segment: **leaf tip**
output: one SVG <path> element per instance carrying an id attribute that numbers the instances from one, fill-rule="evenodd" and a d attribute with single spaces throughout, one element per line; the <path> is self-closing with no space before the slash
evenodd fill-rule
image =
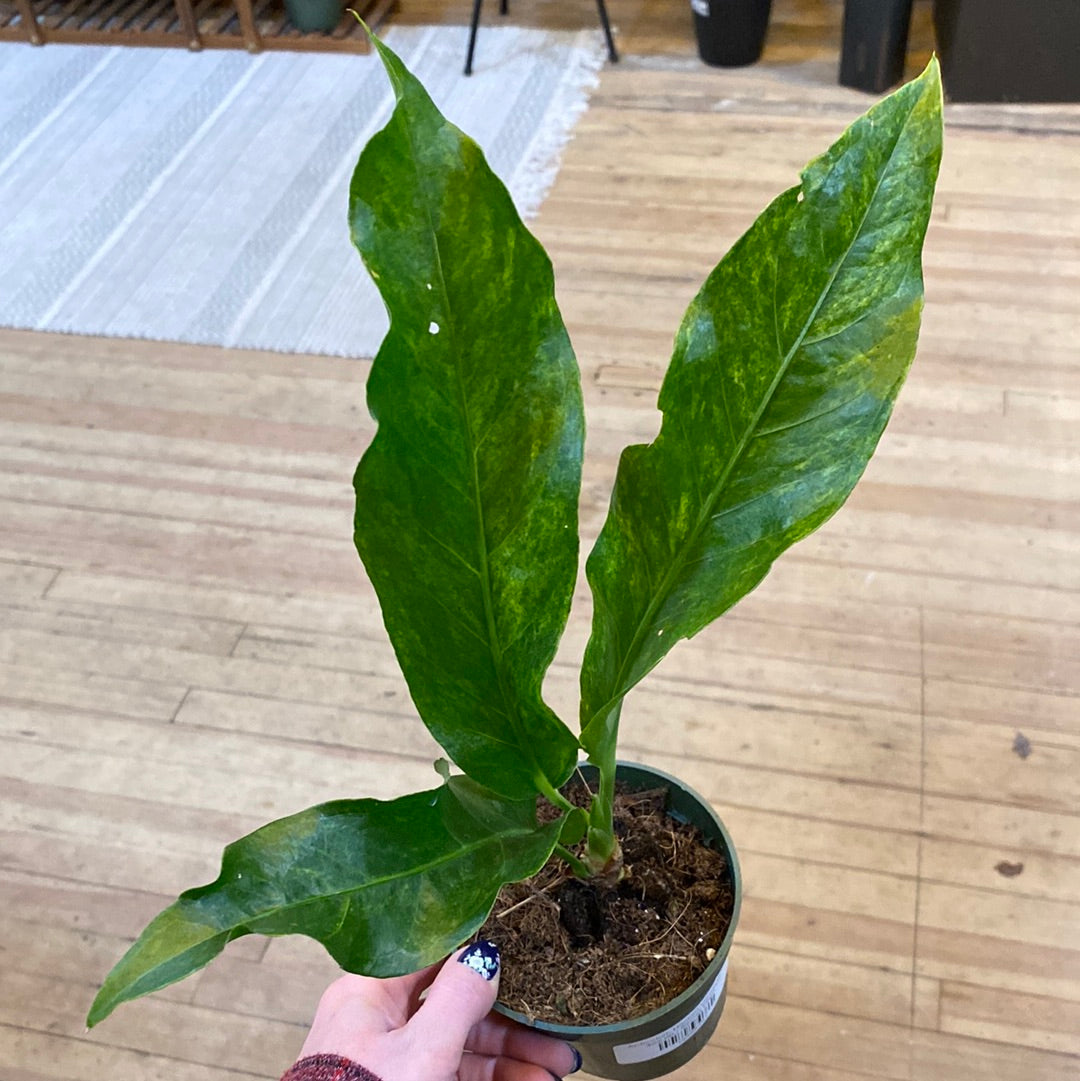
<path id="1" fill-rule="evenodd" d="M 87 1032 L 110 1015 L 117 1003 L 109 1001 L 110 996 L 106 996 L 106 989 L 104 985 L 98 992 L 91 1005 L 86 1018 Z"/>
<path id="2" fill-rule="evenodd" d="M 936 53 L 932 53 L 929 61 L 921 73 L 911 81 L 911 86 L 918 87 L 917 96 L 930 104 L 936 113 L 942 112 L 944 100 L 944 95 L 939 61 Z"/>
<path id="3" fill-rule="evenodd" d="M 400 100 L 405 85 L 410 74 L 403 63 L 393 50 L 383 42 L 355 11 L 351 12 L 363 28 L 380 59 L 394 89 L 395 97 Z"/>

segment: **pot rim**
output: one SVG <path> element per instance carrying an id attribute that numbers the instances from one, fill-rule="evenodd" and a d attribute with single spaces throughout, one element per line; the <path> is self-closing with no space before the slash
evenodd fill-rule
<path id="1" fill-rule="evenodd" d="M 730 866 L 734 897 L 731 919 L 715 956 L 702 973 L 687 988 L 674 998 L 650 1011 L 624 1020 L 601 1025 L 572 1025 L 529 1018 L 497 1001 L 494 1008 L 498 1013 L 537 1031 L 571 1039 L 599 1035 L 615 1034 L 634 1026 L 650 1024 L 673 1012 L 719 978 L 720 971 L 726 964 L 740 912 L 742 896 L 741 872 L 734 844 L 725 825 L 713 807 L 699 793 L 677 777 L 650 765 L 619 759 L 616 768 L 627 767 L 649 773 L 670 786 L 677 786 L 699 804 L 712 819 L 726 847 Z"/>

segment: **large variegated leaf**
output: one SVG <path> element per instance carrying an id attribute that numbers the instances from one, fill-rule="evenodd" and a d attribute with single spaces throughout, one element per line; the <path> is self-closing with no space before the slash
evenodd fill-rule
<path id="1" fill-rule="evenodd" d="M 368 402 L 379 431 L 356 471 L 356 544 L 381 601 L 384 620 L 419 713 L 442 747 L 469 775 L 507 797 L 522 797 L 565 781 L 577 757 L 577 739 L 541 700 L 540 685 L 565 624 L 577 569 L 577 514 L 583 435 L 579 370 L 554 298 L 551 265 L 541 246 L 523 226 L 503 185 L 491 172 L 477 146 L 441 116 L 422 87 L 389 50 L 377 43 L 398 98 L 394 114 L 361 154 L 351 187 L 350 220 L 353 238 L 384 298 L 392 323 L 369 377 Z"/>
<path id="2" fill-rule="evenodd" d="M 823 523 L 846 499 L 874 451 L 914 354 L 923 299 L 921 253 L 941 152 L 941 91 L 936 62 L 926 72 L 858 120 L 828 152 L 805 168 L 801 184 L 776 199 L 712 273 L 686 313 L 660 397 L 663 425 L 653 444 L 630 447 L 622 455 L 608 518 L 586 567 L 595 600 L 594 623 L 582 671 L 582 743 L 591 753 L 611 745 L 621 697 L 679 640 L 695 634 L 760 582 L 779 553 Z"/>
<path id="3" fill-rule="evenodd" d="M 188 891 L 156 917 L 110 973 L 90 1009 L 88 1025 L 99 1023 L 119 1004 L 174 983 L 213 960 L 231 940 L 254 932 L 269 935 L 300 933 L 320 941 L 344 969 L 376 976 L 403 975 L 438 960 L 480 928 L 502 884 L 530 876 L 545 863 L 558 839 L 562 822 L 537 825 L 534 800 L 506 802 L 465 777 L 456 777 L 440 788 L 389 801 L 353 800 L 326 803 L 269 824 L 225 848 L 220 877 L 212 884 Z"/>

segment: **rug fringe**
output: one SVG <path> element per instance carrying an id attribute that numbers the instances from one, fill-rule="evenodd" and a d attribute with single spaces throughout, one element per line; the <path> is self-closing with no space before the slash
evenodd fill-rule
<path id="1" fill-rule="evenodd" d="M 578 122 L 588 109 L 591 93 L 599 85 L 599 74 L 607 56 L 606 47 L 594 30 L 582 30 L 575 39 L 572 59 L 553 98 L 553 107 L 549 113 L 556 121 L 538 131 L 515 173 L 512 190 L 519 212 L 525 221 L 536 217 L 558 174 L 566 146 L 572 138 Z"/>

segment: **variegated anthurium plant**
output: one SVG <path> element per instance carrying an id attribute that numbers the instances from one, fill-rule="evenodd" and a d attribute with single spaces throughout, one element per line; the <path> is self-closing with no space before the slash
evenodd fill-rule
<path id="1" fill-rule="evenodd" d="M 540 688 L 567 619 L 578 566 L 577 518 L 584 430 L 579 370 L 554 297 L 552 266 L 474 142 L 445 120 L 396 55 L 377 43 L 398 102 L 390 120 L 362 152 L 352 181 L 349 214 L 353 239 L 384 298 L 392 323 L 372 368 L 367 394 L 378 431 L 356 470 L 355 542 L 379 597 L 386 627 L 420 716 L 460 771 L 437 787 L 393 800 L 339 799 L 274 822 L 226 847 L 218 880 L 187 892 L 155 918 L 109 974 L 89 1013 L 92 1026 L 123 1002 L 175 982 L 206 964 L 240 935 L 300 933 L 318 939 L 345 970 L 383 977 L 414 970 L 444 956 L 480 928 L 503 884 L 531 876 L 554 854 L 581 876 L 618 874 L 620 855 L 612 814 L 618 726 L 623 696 L 681 639 L 693 636 L 761 582 L 779 553 L 826 521 L 845 501 L 875 449 L 914 355 L 923 301 L 921 254 L 941 152 L 941 90 L 936 63 L 862 117 L 770 205 L 709 276 L 685 314 L 659 398 L 663 424 L 656 440 L 623 452 L 607 518 L 586 566 L 595 612 L 581 671 L 580 733 L 575 735 L 544 702 Z M 598 771 L 600 789 L 587 810 L 574 810 L 560 792 L 583 750 Z M 562 813 L 537 818 L 538 797 Z"/>

